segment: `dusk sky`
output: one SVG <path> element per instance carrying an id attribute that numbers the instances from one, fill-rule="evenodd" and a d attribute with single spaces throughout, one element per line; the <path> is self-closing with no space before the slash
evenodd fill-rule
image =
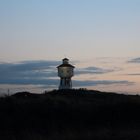
<path id="1" fill-rule="evenodd" d="M 79 87 L 98 90 L 120 92 L 132 94 L 140 94 L 140 0 L 0 0 L 0 93 L 7 92 L 8 88 L 12 92 L 26 90 L 37 92 L 42 92 L 45 90 L 57 88 L 59 83 L 56 66 L 60 64 L 62 58 L 67 57 L 69 58 L 71 63 L 76 67 L 75 71 L 75 75 L 73 78 L 73 86 L 78 89 Z"/>

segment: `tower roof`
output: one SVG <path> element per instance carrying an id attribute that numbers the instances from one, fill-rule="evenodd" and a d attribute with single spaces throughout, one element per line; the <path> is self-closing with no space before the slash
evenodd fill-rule
<path id="1" fill-rule="evenodd" d="M 62 67 L 68 67 L 75 68 L 73 65 L 69 64 L 69 59 L 67 58 L 66 58 L 62 59 L 62 61 L 63 63 L 61 65 L 57 66 L 57 68 Z"/>
<path id="2" fill-rule="evenodd" d="M 64 60 L 62 61 L 67 60 L 68 61 L 70 59 L 66 58 L 65 58 L 61 60 Z"/>
<path id="3" fill-rule="evenodd" d="M 58 66 L 57 67 L 57 68 L 62 67 L 70 67 L 75 68 L 73 65 L 69 64 L 62 64 Z"/>

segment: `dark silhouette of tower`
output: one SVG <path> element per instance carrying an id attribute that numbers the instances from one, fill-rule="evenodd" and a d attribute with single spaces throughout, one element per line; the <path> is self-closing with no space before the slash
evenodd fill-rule
<path id="1" fill-rule="evenodd" d="M 73 65 L 69 64 L 69 59 L 66 58 L 62 59 L 62 61 L 63 63 L 57 67 L 58 69 L 58 75 L 60 78 L 60 82 L 59 89 L 71 89 L 72 87 L 72 83 L 71 79 L 74 74 L 73 68 L 74 70 L 75 67 Z"/>

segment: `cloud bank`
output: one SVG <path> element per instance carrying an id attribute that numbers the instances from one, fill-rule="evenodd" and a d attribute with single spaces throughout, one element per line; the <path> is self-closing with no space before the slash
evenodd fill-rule
<path id="1" fill-rule="evenodd" d="M 126 85 L 130 85 L 134 84 L 134 82 L 124 81 L 126 80 L 121 81 L 111 80 L 96 80 L 92 81 L 73 81 L 74 85 L 79 86 L 77 87 L 84 86 L 90 86 L 103 85 L 108 85 L 117 84 Z"/>
<path id="2" fill-rule="evenodd" d="M 57 71 L 56 66 L 57 66 L 62 62 L 56 61 L 21 61 L 23 62 L 13 63 L 1 63 L 0 66 L 0 84 L 22 85 L 40 85 L 43 87 L 52 87 L 52 86 L 57 88 L 59 83 L 59 80 L 57 76 Z M 113 81 L 109 80 L 93 81 L 87 81 L 77 80 L 73 80 L 73 83 L 74 87 L 91 86 L 102 85 L 119 84 L 123 84 L 127 85 L 132 84 L 134 83 L 127 81 Z M 107 73 L 115 71 L 113 70 L 95 67 L 85 67 L 87 68 L 82 68 L 78 69 L 75 71 L 75 75 L 88 74 L 102 74 Z"/>
<path id="3" fill-rule="evenodd" d="M 139 58 L 132 59 L 127 62 L 131 63 L 140 63 L 140 58 L 138 57 Z"/>
<path id="4" fill-rule="evenodd" d="M 115 71 L 116 70 L 111 69 L 107 69 L 96 67 L 87 67 L 85 68 L 77 69 L 77 71 L 75 71 L 75 74 L 79 75 L 80 74 L 103 74 Z"/>

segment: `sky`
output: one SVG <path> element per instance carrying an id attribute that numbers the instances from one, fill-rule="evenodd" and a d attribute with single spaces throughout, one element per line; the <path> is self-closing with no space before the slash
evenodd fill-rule
<path id="1" fill-rule="evenodd" d="M 1 0 L 0 3 L 0 93 L 6 93 L 9 88 L 11 92 L 26 90 L 37 92 L 43 92 L 44 90 L 57 88 L 59 83 L 56 66 L 61 64 L 61 59 L 65 57 L 69 58 L 71 63 L 76 67 L 75 71 L 75 75 L 73 78 L 73 85 L 76 89 L 80 87 L 85 88 L 106 91 L 124 92 L 130 94 L 140 94 L 140 39 L 140 1 L 138 0 Z"/>

